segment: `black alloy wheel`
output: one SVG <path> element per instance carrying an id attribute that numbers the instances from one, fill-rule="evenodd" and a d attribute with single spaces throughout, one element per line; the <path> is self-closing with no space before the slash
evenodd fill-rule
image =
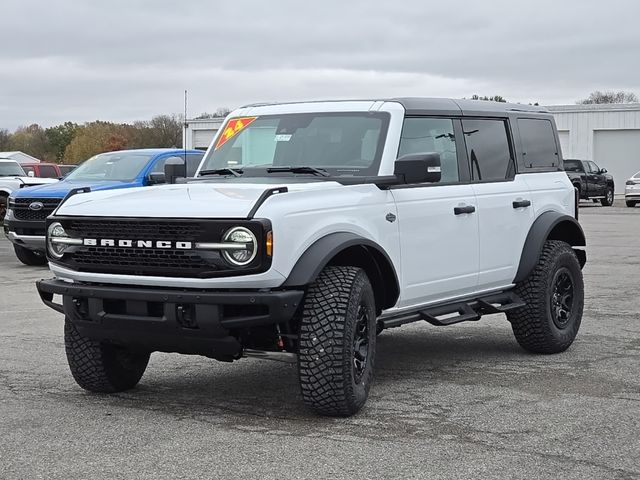
<path id="1" fill-rule="evenodd" d="M 560 329 L 564 329 L 569 323 L 573 309 L 575 300 L 574 293 L 574 281 L 570 270 L 564 267 L 556 271 L 552 284 L 552 296 L 550 304 L 552 318 L 555 325 Z"/>

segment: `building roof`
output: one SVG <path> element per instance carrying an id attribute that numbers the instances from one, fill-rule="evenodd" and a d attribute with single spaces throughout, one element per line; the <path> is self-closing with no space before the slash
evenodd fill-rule
<path id="1" fill-rule="evenodd" d="M 553 113 L 564 113 L 585 112 L 596 111 L 600 112 L 605 111 L 640 111 L 640 103 L 621 103 L 617 104 L 584 104 L 562 105 L 557 105 L 547 106 L 546 108 Z"/>
<path id="2" fill-rule="evenodd" d="M 21 158 L 23 161 L 20 163 L 25 163 L 25 161 L 29 161 L 31 163 L 40 163 L 40 160 L 30 155 L 20 151 L 9 151 L 7 152 L 0 152 L 0 158 L 7 158 L 11 159 L 16 156 Z"/>

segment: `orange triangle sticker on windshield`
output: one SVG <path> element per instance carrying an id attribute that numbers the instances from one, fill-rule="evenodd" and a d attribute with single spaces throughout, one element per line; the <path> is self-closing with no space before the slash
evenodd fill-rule
<path id="1" fill-rule="evenodd" d="M 237 117 L 229 120 L 223 130 L 219 138 L 215 147 L 215 150 L 220 149 L 219 148 L 241 131 L 258 118 L 259 117 Z"/>

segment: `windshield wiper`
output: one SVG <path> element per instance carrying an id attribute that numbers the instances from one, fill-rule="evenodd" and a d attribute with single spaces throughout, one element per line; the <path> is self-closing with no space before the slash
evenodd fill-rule
<path id="1" fill-rule="evenodd" d="M 282 172 L 301 173 L 310 173 L 319 176 L 325 177 L 329 177 L 330 175 L 326 170 L 309 166 L 283 166 L 281 167 L 271 167 L 266 169 L 268 173 Z"/>
<path id="2" fill-rule="evenodd" d="M 231 174 L 236 177 L 240 177 L 244 171 L 241 169 L 235 169 L 226 167 L 224 168 L 212 169 L 200 171 L 198 176 L 217 175 L 226 175 Z"/>

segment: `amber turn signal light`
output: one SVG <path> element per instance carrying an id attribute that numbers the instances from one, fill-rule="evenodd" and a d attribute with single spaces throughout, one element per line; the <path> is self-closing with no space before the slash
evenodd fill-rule
<path id="1" fill-rule="evenodd" d="M 273 246 L 273 236 L 272 231 L 269 231 L 266 236 L 266 255 L 270 257 L 272 256 Z"/>

